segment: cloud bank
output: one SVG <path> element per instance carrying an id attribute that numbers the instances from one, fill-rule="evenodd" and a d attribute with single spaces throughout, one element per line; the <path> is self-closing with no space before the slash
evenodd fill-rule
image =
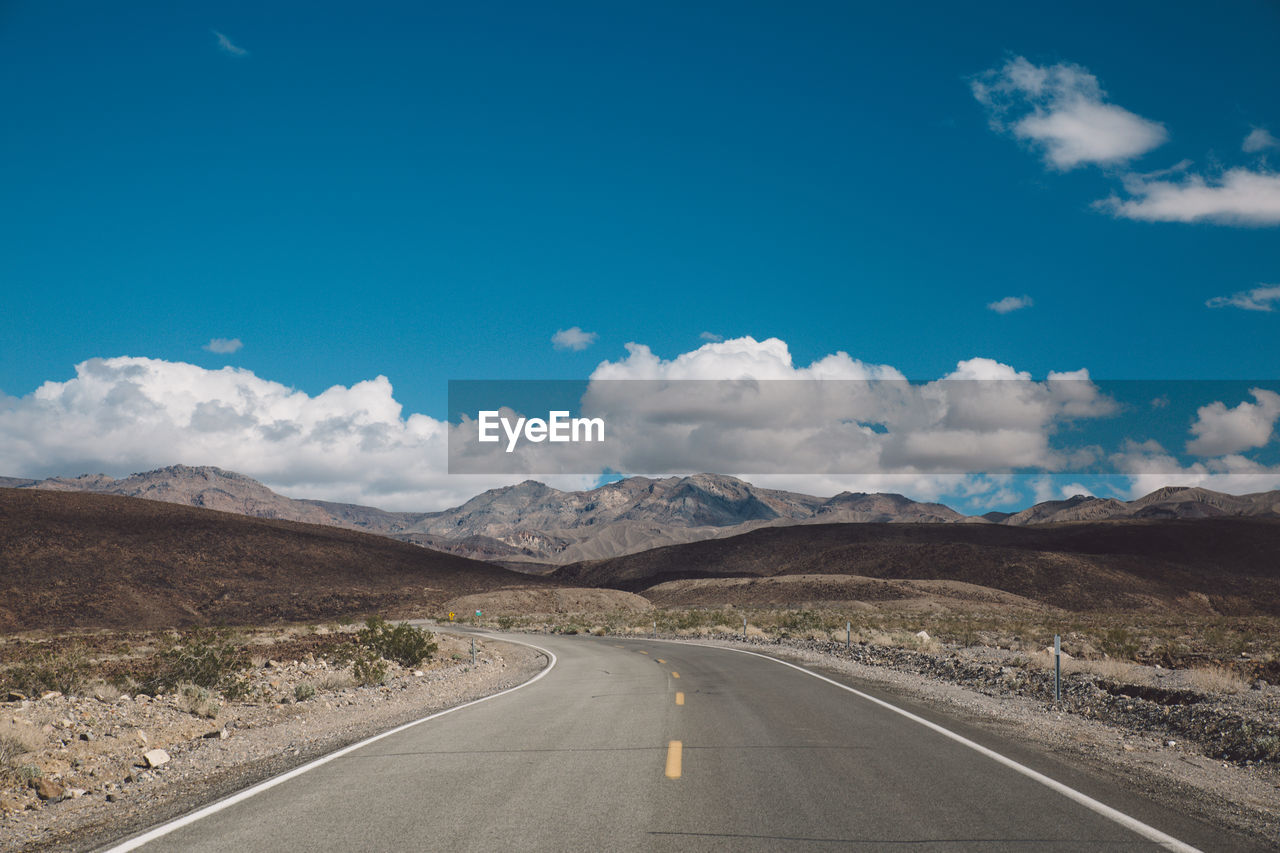
<path id="1" fill-rule="evenodd" d="M 1186 466 L 1148 436 L 1136 435 L 1109 458 L 1098 447 L 1072 445 L 1073 426 L 1111 417 L 1116 405 L 1083 370 L 1050 373 L 1043 381 L 991 358 L 969 358 L 935 381 L 911 384 L 894 366 L 865 362 L 841 351 L 798 365 L 783 340 L 745 338 L 714 342 L 665 359 L 640 342 L 628 344 L 624 358 L 601 361 L 590 377 L 581 409 L 604 405 L 620 416 L 609 425 L 624 454 L 601 458 L 590 473 L 538 477 L 559 488 L 589 488 L 605 468 L 626 473 L 660 464 L 665 475 L 710 471 L 747 476 L 757 484 L 822 494 L 850 491 L 896 491 L 927 499 L 953 498 L 971 506 L 1017 502 L 1026 483 L 1001 472 L 1026 468 L 1052 475 L 1084 470 L 1097 458 L 1124 476 L 1114 489 L 1138 494 L 1179 481 L 1236 491 L 1255 491 L 1280 485 L 1280 467 L 1268 467 L 1243 455 L 1274 444 L 1280 392 L 1255 387 L 1250 400 L 1206 400 L 1185 429 L 1186 450 L 1199 459 Z M 0 396 L 0 475 L 32 477 L 104 472 L 118 477 L 173 464 L 214 465 L 253 476 L 285 494 L 409 510 L 440 509 L 463 502 L 479 492 L 525 479 L 505 472 L 448 475 L 450 437 L 464 428 L 421 414 L 406 414 L 385 376 L 311 394 L 230 366 L 218 369 L 148 358 L 120 357 L 83 361 L 69 380 L 49 381 L 24 397 Z M 857 389 L 857 394 L 826 395 L 831 386 Z M 1054 488 L 1084 489 L 1075 477 Z"/>
<path id="2" fill-rule="evenodd" d="M 335 386 L 314 396 L 232 366 L 213 371 L 195 365 L 145 358 L 90 359 L 76 366 L 76 377 L 60 382 L 48 381 L 27 397 L 0 397 L 0 473 L 36 477 L 102 472 L 120 476 L 174 464 L 214 465 L 252 476 L 289 495 L 362 503 L 396 509 L 439 509 L 466 500 L 480 490 L 506 484 L 507 479 L 451 477 L 445 473 L 445 424 L 422 414 L 404 415 L 387 377 L 379 376 L 347 387 Z"/>

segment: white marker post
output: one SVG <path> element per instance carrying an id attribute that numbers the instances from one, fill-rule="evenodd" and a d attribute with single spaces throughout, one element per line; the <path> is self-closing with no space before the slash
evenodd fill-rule
<path id="1" fill-rule="evenodd" d="M 1055 703 L 1061 701 L 1061 646 L 1060 635 L 1055 634 L 1054 643 L 1055 671 Z"/>
<path id="2" fill-rule="evenodd" d="M 851 651 L 851 622 L 846 622 L 846 649 Z"/>
<path id="3" fill-rule="evenodd" d="M 747 638 L 747 619 L 744 615 L 743 620 L 743 641 L 746 642 Z"/>

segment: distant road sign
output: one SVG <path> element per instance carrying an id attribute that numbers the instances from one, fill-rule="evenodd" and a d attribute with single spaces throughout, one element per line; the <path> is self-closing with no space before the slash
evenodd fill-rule
<path id="1" fill-rule="evenodd" d="M 452 611 L 450 611 L 448 615 L 449 622 L 451 623 L 455 621 L 456 614 Z"/>

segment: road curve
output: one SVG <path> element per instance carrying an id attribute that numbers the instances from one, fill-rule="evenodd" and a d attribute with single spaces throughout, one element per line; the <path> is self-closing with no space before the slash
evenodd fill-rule
<path id="1" fill-rule="evenodd" d="M 1042 755 L 926 711 L 917 713 L 1016 762 L 1024 771 L 856 693 L 774 660 L 713 647 L 610 637 L 540 637 L 523 638 L 555 653 L 556 667 L 528 686 L 396 732 L 181 825 L 155 829 L 138 848 L 146 851 L 375 850 L 681 851 L 700 850 L 1122 851 L 1259 849 Z M 1116 808 L 1147 835 L 1083 803 L 1081 798 Z M 1027 775 L 1026 767 L 1070 787 L 1075 799 Z"/>

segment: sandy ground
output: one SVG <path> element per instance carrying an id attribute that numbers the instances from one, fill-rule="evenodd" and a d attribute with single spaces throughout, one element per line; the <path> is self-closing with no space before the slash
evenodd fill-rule
<path id="1" fill-rule="evenodd" d="M 488 619 L 502 616 L 525 617 L 559 614 L 617 612 L 635 613 L 649 611 L 653 607 L 648 599 L 632 593 L 609 589 L 581 588 L 515 588 L 465 596 L 449 601 L 447 608 L 458 614 L 458 618 L 465 619 L 478 610 Z"/>

